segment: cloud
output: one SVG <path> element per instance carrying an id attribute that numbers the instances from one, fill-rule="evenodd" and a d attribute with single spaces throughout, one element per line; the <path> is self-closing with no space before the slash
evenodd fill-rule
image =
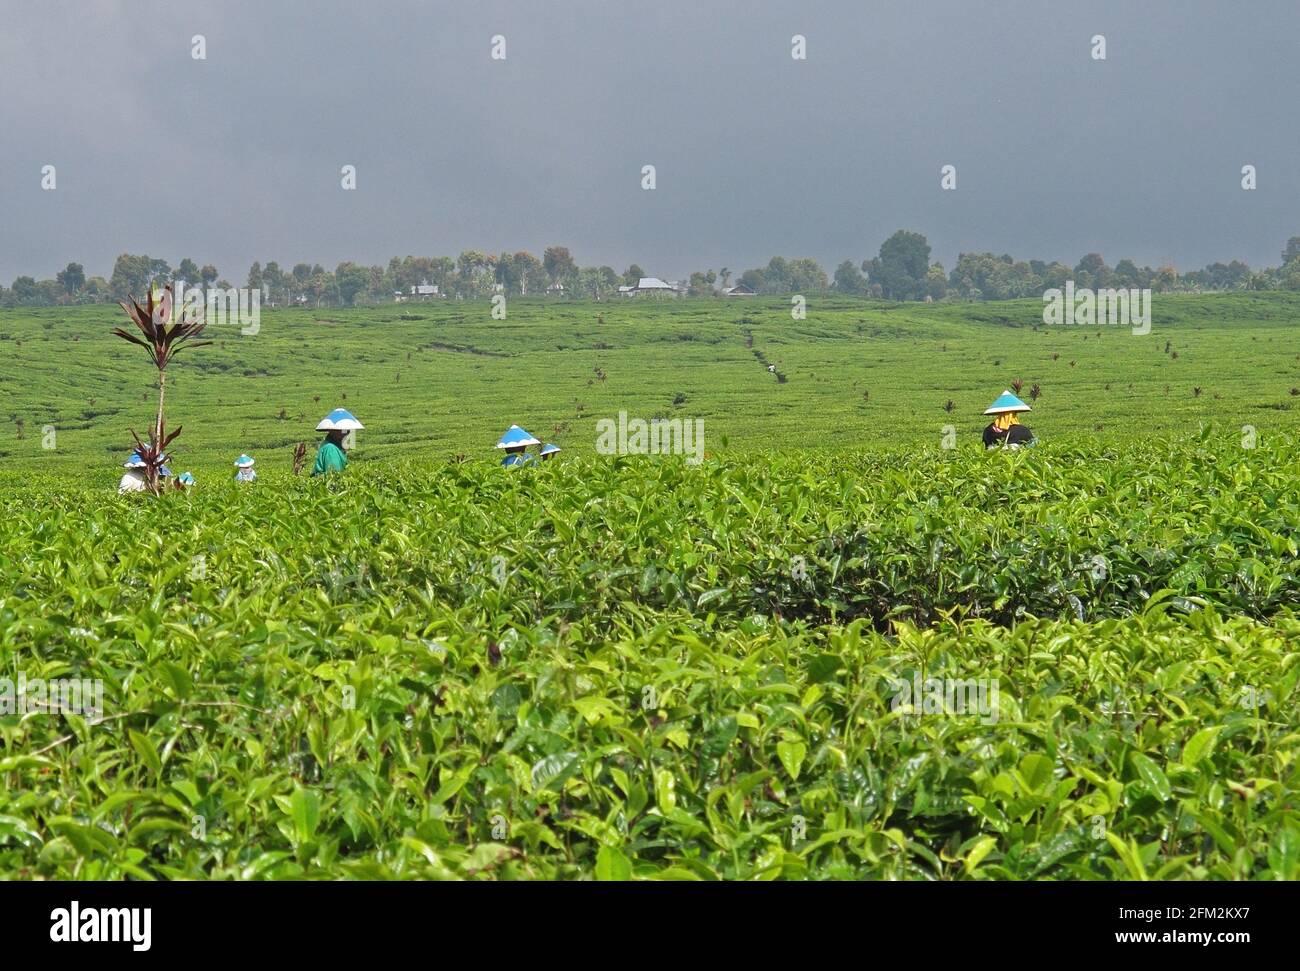
<path id="1" fill-rule="evenodd" d="M 1091 249 L 1152 264 L 1169 257 L 1188 269 L 1219 258 L 1266 264 L 1300 227 L 1296 133 L 1285 83 L 1300 30 L 1300 8 L 1281 2 L 1253 6 L 1250 16 L 1211 0 L 1173 5 L 1105 3 L 1049 9 L 1028 0 L 990 5 L 944 0 L 921 4 L 685 2 L 429 3 L 401 0 L 296 4 L 56 0 L 9 10 L 0 43 L 0 124 L 8 150 L 0 155 L 0 280 L 52 274 L 70 259 L 105 275 L 120 251 L 211 262 L 240 282 L 252 260 L 385 263 L 390 256 L 568 245 L 582 263 L 630 263 L 670 278 L 704 267 L 760 265 L 775 253 L 836 262 L 870 256 L 900 226 L 925 232 L 949 267 L 961 250 L 983 249 L 1072 262 Z M 939 191 L 939 168 L 951 162 L 959 171 L 958 191 Z M 1260 190 L 1238 189 L 1240 165 L 1259 166 Z M 39 190 L 43 164 L 58 166 L 58 191 Z M 343 164 L 358 166 L 357 192 L 338 187 Z M 1107 62 L 1088 57 L 1094 33 L 1107 34 Z M 640 190 L 640 168 L 657 165 L 658 189 Z M 790 37 L 807 36 L 807 61 L 790 59 Z M 506 61 L 488 56 L 496 34 L 507 37 Z M 189 56 L 195 33 L 206 38 L 207 60 Z"/>

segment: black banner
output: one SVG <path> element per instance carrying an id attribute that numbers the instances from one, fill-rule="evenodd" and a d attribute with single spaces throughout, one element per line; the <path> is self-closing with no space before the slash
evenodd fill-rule
<path id="1" fill-rule="evenodd" d="M 928 949 L 947 960 L 986 954 L 996 941 L 1016 949 L 1048 943 L 1072 955 L 1168 947 L 1181 954 L 1192 948 L 1227 957 L 1237 948 L 1262 944 L 1277 947 L 1290 939 L 1282 924 L 1294 908 L 1295 887 L 1284 884 L 947 883 L 628 883 L 624 884 L 446 883 L 10 883 L 0 884 L 0 913 L 7 943 L 19 953 L 47 949 L 53 957 L 75 944 L 80 957 L 99 951 L 131 960 L 202 956 L 207 959 L 321 956 L 337 960 L 353 954 L 373 960 L 378 941 L 439 942 L 435 954 L 466 947 L 583 948 L 598 944 L 625 951 L 648 933 L 666 945 L 734 957 L 751 949 L 760 954 L 831 933 Z"/>

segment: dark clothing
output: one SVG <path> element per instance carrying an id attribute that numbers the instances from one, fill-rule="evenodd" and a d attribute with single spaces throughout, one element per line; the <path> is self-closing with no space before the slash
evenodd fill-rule
<path id="1" fill-rule="evenodd" d="M 1007 431 L 999 431 L 991 422 L 983 431 L 983 441 L 986 449 L 1001 445 L 1016 446 L 1033 444 L 1034 438 L 1032 431 L 1026 426 L 1018 424 L 1011 425 Z"/>
<path id="2" fill-rule="evenodd" d="M 1031 430 L 1023 425 L 1017 424 L 1011 426 L 1007 434 L 1006 442 L 1008 446 L 1028 445 L 1034 443 L 1034 436 Z"/>

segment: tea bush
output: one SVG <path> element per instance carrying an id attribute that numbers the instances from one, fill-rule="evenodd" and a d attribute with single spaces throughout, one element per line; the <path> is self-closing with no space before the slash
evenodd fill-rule
<path id="1" fill-rule="evenodd" d="M 250 489 L 223 483 L 157 499 L 114 496 L 53 477 L 0 493 L 0 677 L 103 679 L 103 717 L 33 711 L 0 715 L 0 872 L 61 878 L 278 877 L 916 878 L 1284 878 L 1300 877 L 1300 822 L 1296 817 L 1297 552 L 1299 459 L 1287 448 L 1219 449 L 1209 437 L 1181 442 L 1037 448 L 1014 454 L 880 452 L 836 455 L 747 452 L 698 465 L 651 457 L 564 461 L 513 471 L 476 463 L 356 467 L 329 483 L 270 473 Z M 997 686 L 982 712 L 899 702 L 901 686 L 936 678 Z"/>

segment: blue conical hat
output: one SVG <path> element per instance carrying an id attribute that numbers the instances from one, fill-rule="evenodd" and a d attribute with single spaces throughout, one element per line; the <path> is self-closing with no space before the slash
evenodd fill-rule
<path id="1" fill-rule="evenodd" d="M 554 454 L 563 450 L 559 447 L 550 443 L 546 443 L 540 450 L 539 454 L 543 455 Z"/>
<path id="2" fill-rule="evenodd" d="M 503 434 L 495 447 L 501 448 L 536 445 L 540 444 L 539 440 L 533 437 L 518 425 L 511 425 L 509 429 Z"/>
<path id="3" fill-rule="evenodd" d="M 141 457 L 138 452 L 133 452 L 124 464 L 124 468 L 141 468 L 146 467 L 146 464 Z"/>
<path id="4" fill-rule="evenodd" d="M 245 454 L 241 454 L 234 464 L 236 466 L 242 468 L 250 467 L 254 465 L 254 459 Z"/>
<path id="5" fill-rule="evenodd" d="M 1027 412 L 1031 410 L 1030 406 L 1024 402 L 1009 390 L 1005 390 L 983 414 L 990 415 L 1014 412 Z"/>
<path id="6" fill-rule="evenodd" d="M 340 430 L 347 431 L 364 429 L 363 425 L 346 409 L 339 408 L 332 411 L 316 426 L 316 430 Z"/>

